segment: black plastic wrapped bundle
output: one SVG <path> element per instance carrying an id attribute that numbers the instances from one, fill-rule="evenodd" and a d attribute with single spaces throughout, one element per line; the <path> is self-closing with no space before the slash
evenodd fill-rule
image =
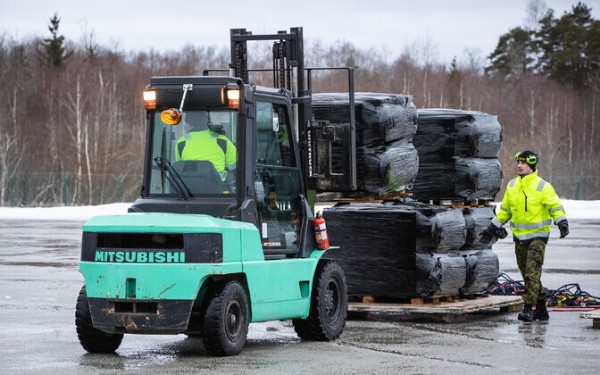
<path id="1" fill-rule="evenodd" d="M 466 229 L 462 209 L 436 206 L 417 202 L 402 203 L 388 202 L 337 205 L 324 210 L 331 244 L 341 248 L 328 251 L 327 256 L 336 259 L 344 268 L 347 279 L 349 295 L 405 298 L 430 296 L 437 293 L 458 295 L 462 291 L 473 293 L 479 292 L 489 283 L 489 274 L 497 272 L 498 264 L 496 255 L 490 250 L 457 250 L 464 246 Z M 487 211 L 473 209 L 469 214 L 473 222 L 482 223 Z"/>
<path id="2" fill-rule="evenodd" d="M 441 124 L 433 123 L 435 124 L 427 125 L 419 124 L 415 137 L 413 137 L 413 143 L 418 152 L 421 164 L 437 164 L 450 162 L 455 155 L 454 144 L 450 142 L 450 134 L 445 130 Z"/>
<path id="3" fill-rule="evenodd" d="M 431 296 L 436 293 L 441 294 L 460 295 L 460 290 L 465 284 L 467 272 L 467 265 L 464 258 L 458 252 L 446 254 L 417 254 L 416 259 L 416 263 L 418 270 L 418 274 L 426 276 L 418 280 L 416 284 L 416 292 L 418 296 L 423 297 Z"/>
<path id="4" fill-rule="evenodd" d="M 465 158 L 455 157 L 456 182 L 455 189 L 455 196 L 463 198 L 466 200 L 480 199 L 487 200 L 494 200 L 501 187 L 503 175 L 501 165 L 497 159 Z"/>
<path id="5" fill-rule="evenodd" d="M 485 249 L 490 247 L 498 240 L 495 236 L 490 244 L 485 244 L 481 243 L 481 234 L 489 225 L 491 221 L 495 216 L 494 209 L 491 207 L 482 207 L 464 208 L 463 213 L 465 224 L 466 233 L 465 242 L 462 250 L 468 250 Z"/>
<path id="6" fill-rule="evenodd" d="M 465 240 L 465 220 L 460 209 L 449 207 L 436 206 L 418 202 L 409 202 L 404 204 L 395 203 L 395 207 L 410 210 L 414 210 L 416 214 L 415 218 L 417 231 L 415 234 L 416 238 L 415 245 L 415 251 L 427 253 L 432 252 L 442 253 L 458 249 L 464 246 Z"/>
<path id="7" fill-rule="evenodd" d="M 354 204 L 350 205 L 340 205 L 324 210 L 323 215 L 327 222 L 330 244 L 341 248 L 329 250 L 326 255 L 337 260 L 344 269 L 347 281 L 349 295 L 395 296 L 399 297 L 416 295 L 415 280 L 423 279 L 426 275 L 420 275 L 416 266 L 415 237 L 416 212 L 396 207 L 390 207 L 379 204 Z"/>
<path id="8" fill-rule="evenodd" d="M 494 200 L 501 187 L 503 178 L 501 166 L 498 159 L 468 158 L 454 157 L 449 163 L 420 163 L 418 175 L 415 180 L 412 192 L 415 198 L 423 200 L 439 200 L 446 199 L 451 200 L 460 199 L 466 201 L 477 199 L 488 200 Z"/>
<path id="9" fill-rule="evenodd" d="M 412 96 L 396 94 L 364 93 L 355 93 L 356 147 L 383 144 L 400 140 L 412 141 L 417 127 L 417 110 L 412 100 Z M 320 121 L 324 120 L 334 123 L 350 123 L 349 100 L 347 93 L 331 93 L 327 94 L 312 94 L 312 108 L 315 120 Z"/>
<path id="10" fill-rule="evenodd" d="M 423 163 L 419 152 L 419 160 L 420 160 L 418 173 L 413 185 L 411 192 L 414 198 L 426 201 L 430 200 L 451 199 L 455 199 L 455 184 L 456 178 L 454 160 L 447 163 Z"/>
<path id="11" fill-rule="evenodd" d="M 456 150 L 458 156 L 468 157 L 489 158 L 497 158 L 501 147 L 502 139 L 502 134 L 501 127 L 496 116 L 483 113 L 473 113 L 475 124 L 457 123 L 458 133 Z"/>
<path id="12" fill-rule="evenodd" d="M 418 128 L 413 141 L 424 161 L 430 161 L 447 162 L 449 158 L 453 156 L 487 158 L 497 158 L 500 150 L 502 139 L 501 127 L 496 116 L 480 112 L 445 109 L 418 109 Z"/>
<path id="13" fill-rule="evenodd" d="M 464 244 L 464 222 L 460 209 L 446 208 L 417 203 L 410 205 L 395 203 L 363 203 L 361 204 L 339 205 L 324 210 L 323 215 L 326 220 L 330 243 L 335 246 L 340 246 L 340 250 L 329 250 L 326 255 L 339 261 L 346 274 L 349 295 L 367 295 L 402 298 L 429 296 L 435 293 L 458 293 L 458 288 L 463 286 L 466 275 L 466 264 L 463 257 L 455 255 L 456 251 L 448 252 L 451 242 L 456 242 L 456 250 Z M 439 252 L 430 250 L 436 246 L 440 248 Z"/>
<path id="14" fill-rule="evenodd" d="M 464 257 L 467 267 L 465 283 L 461 290 L 461 294 L 467 295 L 472 294 L 481 293 L 497 280 L 499 272 L 499 263 L 497 254 L 492 251 L 492 249 L 483 249 L 485 250 L 473 251 L 460 251 L 461 255 Z"/>
<path id="15" fill-rule="evenodd" d="M 386 145 L 382 145 L 374 147 L 361 147 L 357 152 L 357 167 L 358 185 L 359 189 L 379 196 L 382 196 L 392 192 L 405 190 L 412 188 L 412 184 L 417 176 L 419 161 L 417 152 L 412 143 L 402 140 Z"/>

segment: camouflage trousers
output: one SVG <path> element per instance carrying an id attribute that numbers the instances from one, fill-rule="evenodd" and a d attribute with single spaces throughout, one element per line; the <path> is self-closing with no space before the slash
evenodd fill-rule
<path id="1" fill-rule="evenodd" d="M 525 304 L 536 304 L 537 301 L 545 299 L 545 290 L 541 282 L 542 268 L 544 260 L 546 241 L 539 239 L 535 239 L 530 242 L 524 244 L 516 242 L 515 251 L 517 263 L 525 284 L 525 292 L 522 297 Z"/>

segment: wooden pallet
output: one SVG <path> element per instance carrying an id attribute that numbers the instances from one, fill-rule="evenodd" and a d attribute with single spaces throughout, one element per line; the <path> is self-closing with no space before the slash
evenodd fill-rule
<path id="1" fill-rule="evenodd" d="M 522 307 L 522 298 L 518 296 L 499 296 L 492 295 L 468 299 L 462 299 L 450 296 L 436 296 L 428 298 L 412 298 L 409 303 L 379 302 L 363 297 L 361 301 L 347 303 L 350 316 L 367 317 L 382 315 L 400 320 L 427 320 L 447 323 L 465 321 L 467 314 L 481 313 L 493 311 L 504 312 L 511 312 L 520 311 Z"/>
<path id="2" fill-rule="evenodd" d="M 395 201 L 401 198 L 410 197 L 414 194 L 413 193 L 405 190 L 391 192 L 382 196 L 361 192 L 357 192 L 352 194 L 328 193 L 322 193 L 317 195 L 316 201 L 321 204 L 325 203 L 329 204 L 342 203 L 348 204 L 357 203 L 382 203 L 388 201 Z"/>
<path id="3" fill-rule="evenodd" d="M 491 200 L 475 199 L 469 201 L 453 200 L 448 199 L 446 200 L 442 200 L 430 201 L 430 204 L 435 204 L 440 206 L 444 206 L 458 208 L 467 208 L 484 207 L 488 207 L 493 205 L 495 201 Z"/>
<path id="4" fill-rule="evenodd" d="M 579 317 L 587 319 L 592 319 L 592 327 L 596 329 L 600 329 L 600 311 L 596 310 L 593 310 L 595 311 L 581 313 Z"/>

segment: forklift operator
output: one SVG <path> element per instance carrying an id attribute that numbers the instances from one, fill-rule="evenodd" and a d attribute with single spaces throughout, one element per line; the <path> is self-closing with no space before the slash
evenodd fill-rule
<path id="1" fill-rule="evenodd" d="M 227 181 L 228 173 L 235 173 L 237 154 L 235 145 L 223 134 L 222 127 L 216 127 L 211 124 L 209 114 L 205 111 L 187 111 L 183 113 L 183 122 L 187 133 L 177 140 L 176 160 L 203 160 L 210 161 L 220 175 L 223 182 Z"/>

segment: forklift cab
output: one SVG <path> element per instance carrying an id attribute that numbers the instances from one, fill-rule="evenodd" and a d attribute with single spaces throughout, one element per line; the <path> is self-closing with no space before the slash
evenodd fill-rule
<path id="1" fill-rule="evenodd" d="M 153 78 L 147 91 L 154 91 L 154 102 L 146 102 L 149 133 L 146 154 L 144 184 L 141 198 L 134 203 L 130 211 L 205 214 L 215 217 L 250 222 L 258 227 L 266 259 L 275 259 L 300 256 L 314 246 L 311 236 L 306 236 L 312 212 L 305 198 L 304 187 L 292 121 L 291 94 L 275 89 L 244 85 L 230 77 L 159 77 Z M 229 102 L 228 97 L 234 89 L 237 102 Z"/>

